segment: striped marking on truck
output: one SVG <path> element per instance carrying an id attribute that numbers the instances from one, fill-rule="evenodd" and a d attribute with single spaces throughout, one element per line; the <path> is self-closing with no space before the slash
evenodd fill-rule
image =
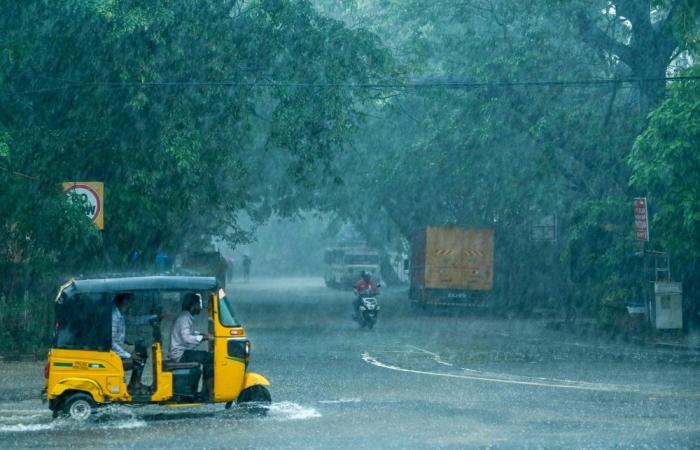
<path id="1" fill-rule="evenodd" d="M 463 253 L 468 256 L 477 257 L 482 257 L 485 255 L 484 251 L 480 250 L 468 249 L 463 251 Z M 455 249 L 437 249 L 434 253 L 439 256 L 446 256 L 454 254 L 457 252 Z"/>

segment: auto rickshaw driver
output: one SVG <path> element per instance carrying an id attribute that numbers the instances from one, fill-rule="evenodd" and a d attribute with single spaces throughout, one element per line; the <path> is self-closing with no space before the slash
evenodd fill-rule
<path id="1" fill-rule="evenodd" d="M 195 332 L 193 323 L 194 317 L 200 313 L 203 308 L 201 295 L 197 293 L 186 293 L 182 302 L 182 311 L 177 317 L 171 326 L 169 359 L 174 362 L 195 362 L 201 364 L 203 369 L 203 389 L 201 396 L 203 400 L 210 400 L 213 392 L 213 354 L 207 351 L 194 350 L 202 341 L 210 341 L 214 339 L 212 335 Z"/>
<path id="2" fill-rule="evenodd" d="M 126 333 L 126 316 L 130 309 L 135 296 L 131 293 L 118 293 L 113 300 L 114 305 L 112 311 L 111 317 L 112 335 L 112 349 L 122 359 L 122 363 L 125 371 L 130 370 L 132 371 L 130 380 L 127 389 L 132 395 L 137 394 L 143 394 L 147 393 L 147 388 L 141 384 L 141 379 L 148 355 L 146 347 L 140 341 L 133 345 L 125 341 Z M 161 316 L 156 315 L 129 316 L 129 323 L 135 325 L 143 325 L 155 320 L 160 320 Z"/>

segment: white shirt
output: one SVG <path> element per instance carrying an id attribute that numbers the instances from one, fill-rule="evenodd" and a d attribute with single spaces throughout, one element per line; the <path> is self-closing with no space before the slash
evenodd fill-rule
<path id="1" fill-rule="evenodd" d="M 203 339 L 203 335 L 199 334 L 193 330 L 193 317 L 189 311 L 182 311 L 178 316 L 172 325 L 170 337 L 170 342 L 169 359 L 173 361 L 179 361 L 185 350 L 190 350 L 195 348 Z"/>

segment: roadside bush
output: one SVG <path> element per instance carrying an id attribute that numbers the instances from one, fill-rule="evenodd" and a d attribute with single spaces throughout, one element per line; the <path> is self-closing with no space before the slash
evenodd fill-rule
<path id="1" fill-rule="evenodd" d="M 633 325 L 630 321 L 626 307 L 640 294 L 636 286 L 618 276 L 613 276 L 602 284 L 598 291 L 600 295 L 599 306 L 597 310 L 597 320 L 600 327 L 605 330 L 615 333 L 628 333 L 632 331 Z"/>
<path id="2" fill-rule="evenodd" d="M 23 295 L 16 297 L 0 296 L 0 354 L 6 356 L 30 355 L 41 356 L 47 350 L 51 328 L 51 324 L 53 315 L 52 304 L 46 293 L 39 294 L 26 291 Z"/>

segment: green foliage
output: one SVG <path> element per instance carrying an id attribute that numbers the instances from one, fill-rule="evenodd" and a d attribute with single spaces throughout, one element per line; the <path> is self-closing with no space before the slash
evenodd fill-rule
<path id="1" fill-rule="evenodd" d="M 609 319 L 627 304 L 638 304 L 644 300 L 643 290 L 646 281 L 642 269 L 642 259 L 637 255 L 640 249 L 634 238 L 632 223 L 632 204 L 626 197 L 611 197 L 600 201 L 588 201 L 571 216 L 565 243 L 560 257 L 564 267 L 568 268 L 572 280 L 577 289 L 573 294 L 575 307 L 585 313 L 597 316 L 603 325 L 612 325 Z"/>
<path id="2" fill-rule="evenodd" d="M 114 263 L 123 263 L 132 250 L 156 251 L 159 247 L 174 252 L 214 235 L 234 243 L 246 237 L 234 217 L 244 207 L 255 217 L 263 217 L 275 210 L 288 213 L 305 200 L 304 193 L 314 186 L 339 145 L 353 133 L 362 119 L 355 109 L 367 99 L 367 94 L 346 89 L 316 89 L 290 86 L 260 87 L 268 78 L 291 83 L 366 83 L 379 77 L 391 61 L 370 33 L 347 30 L 340 22 L 319 16 L 307 1 L 260 1 L 240 3 L 235 1 L 137 2 L 25 2 L 3 18 L 3 28 L 10 35 L 5 50 L 13 56 L 0 75 L 6 81 L 4 110 L 0 120 L 18 145 L 11 164 L 46 181 L 94 179 L 105 181 L 106 197 L 104 242 Z M 263 171 L 271 157 L 285 164 L 268 172 Z M 266 181 L 281 184 L 277 193 L 264 189 Z M 296 185 L 303 186 L 292 199 L 278 191 L 296 189 Z M 58 31 L 67 39 L 52 39 Z M 264 204 L 264 214 L 254 211 Z"/>
<path id="3" fill-rule="evenodd" d="M 5 132 L 0 132 L 0 158 L 8 158 L 10 155 L 10 137 L 9 133 Z"/>
<path id="4" fill-rule="evenodd" d="M 406 238 L 428 223 L 497 228 L 497 279 L 506 280 L 507 293 L 524 303 L 550 302 L 546 282 L 567 287 L 558 293 L 592 313 L 604 302 L 618 304 L 638 282 L 634 272 L 631 197 L 648 192 L 660 245 L 688 258 L 699 257 L 698 83 L 676 83 L 629 154 L 650 105 L 663 98 L 665 87 L 660 82 L 639 91 L 616 85 L 516 85 L 510 82 L 585 80 L 626 76 L 663 76 L 675 51 L 697 52 L 697 5 L 692 1 L 619 2 L 595 1 L 554 1 L 428 2 L 421 0 L 308 1 L 304 0 L 64 1 L 5 2 L 0 21 L 0 99 L 0 272 L 0 293 L 8 303 L 20 298 L 36 282 L 86 271 L 128 267 L 136 251 L 148 262 L 160 250 L 176 254 L 217 238 L 235 246 L 252 237 L 238 219 L 242 211 L 259 223 L 274 214 L 291 217 L 301 209 L 327 209 L 354 222 L 378 243 L 396 228 Z M 59 183 L 70 180 L 97 180 L 105 182 L 105 231 L 98 233 L 60 191 Z M 557 243 L 530 242 L 529 225 L 549 214 L 559 219 Z M 461 88 L 443 86 L 412 89 L 351 87 L 399 80 L 414 83 L 486 81 L 486 85 Z M 652 34 L 651 16 L 672 12 Z M 615 14 L 629 6 L 631 28 Z"/>
<path id="5" fill-rule="evenodd" d="M 236 219 L 243 210 L 260 222 L 276 211 L 284 215 L 309 204 L 309 191 L 324 180 L 323 169 L 365 118 L 357 112 L 371 99 L 369 92 L 342 88 L 312 89 L 295 83 L 322 83 L 333 85 L 374 82 L 384 76 L 392 60 L 373 35 L 319 15 L 306 0 L 109 1 L 105 0 L 48 2 L 43 0 L 4 3 L 0 23 L 4 38 L 0 42 L 0 184 L 0 253 L 0 292 L 12 302 L 40 281 L 106 270 L 131 268 L 133 254 L 150 263 L 159 249 L 174 255 L 218 238 L 233 245 L 251 239 Z M 62 181 L 103 181 L 105 185 L 105 230 L 99 233 L 66 201 L 58 186 Z M 45 301 L 42 294 L 31 301 Z"/>
<path id="6" fill-rule="evenodd" d="M 44 352 L 47 346 L 51 328 L 52 310 L 53 303 L 51 298 L 35 298 L 30 292 L 26 292 L 22 295 L 11 299 L 0 294 L 0 347 L 0 354 L 7 355 L 22 355 L 33 354 L 37 356 L 46 356 Z M 36 290 L 31 292 L 39 292 L 43 291 L 44 286 L 36 286 Z"/>
<path id="7" fill-rule="evenodd" d="M 676 11 L 672 20 L 673 32 L 681 47 L 681 50 L 686 50 L 697 56 L 700 51 L 700 33 L 697 26 L 697 22 L 700 17 L 700 5 L 694 0 L 658 0 L 654 2 L 662 8 L 674 7 Z"/>
<path id="8" fill-rule="evenodd" d="M 621 324 L 627 315 L 626 307 L 630 302 L 639 300 L 640 290 L 636 285 L 629 283 L 629 280 L 624 280 L 616 275 L 607 278 L 594 289 L 592 295 L 598 295 L 601 300 L 596 312 L 596 317 L 600 326 L 605 330 L 616 331 L 620 331 Z"/>
<path id="9" fill-rule="evenodd" d="M 335 172 L 345 174 L 343 188 L 328 200 L 329 207 L 367 229 L 385 229 L 395 224 L 408 238 L 418 229 L 431 223 L 496 228 L 498 254 L 495 285 L 504 287 L 497 295 L 535 306 L 549 297 L 545 283 L 558 285 L 560 302 L 573 304 L 583 312 L 596 315 L 605 297 L 602 288 L 610 276 L 618 278 L 617 288 L 630 291 L 644 282 L 633 254 L 638 251 L 632 233 L 630 169 L 626 162 L 632 143 L 645 122 L 637 91 L 618 86 L 512 86 L 509 81 L 536 81 L 610 79 L 625 73 L 613 51 L 602 52 L 583 38 L 575 18 L 580 10 L 601 23 L 609 19 L 600 13 L 608 2 L 600 2 L 601 8 L 585 2 L 552 2 L 547 0 L 524 3 L 501 1 L 478 4 L 470 2 L 391 1 L 344 3 L 334 10 L 323 1 L 322 8 L 377 32 L 396 54 L 407 80 L 447 82 L 474 81 L 491 83 L 482 87 L 466 89 L 439 87 L 401 92 L 367 111 L 372 119 L 349 151 L 338 159 Z M 555 214 L 558 220 L 558 242 L 549 244 L 528 241 L 528 227 L 540 217 Z M 620 42 L 631 37 L 630 30 L 615 25 L 610 31 Z M 669 59 L 657 58 L 665 68 Z"/>
<path id="10" fill-rule="evenodd" d="M 685 262 L 700 257 L 700 152 L 700 86 L 699 81 L 673 82 L 668 99 L 650 115 L 648 128 L 637 138 L 629 160 L 633 173 L 629 183 L 640 192 L 648 194 L 652 217 L 652 239 L 656 239 Z M 700 68 L 696 67 L 686 73 L 695 76 L 700 75 Z"/>

